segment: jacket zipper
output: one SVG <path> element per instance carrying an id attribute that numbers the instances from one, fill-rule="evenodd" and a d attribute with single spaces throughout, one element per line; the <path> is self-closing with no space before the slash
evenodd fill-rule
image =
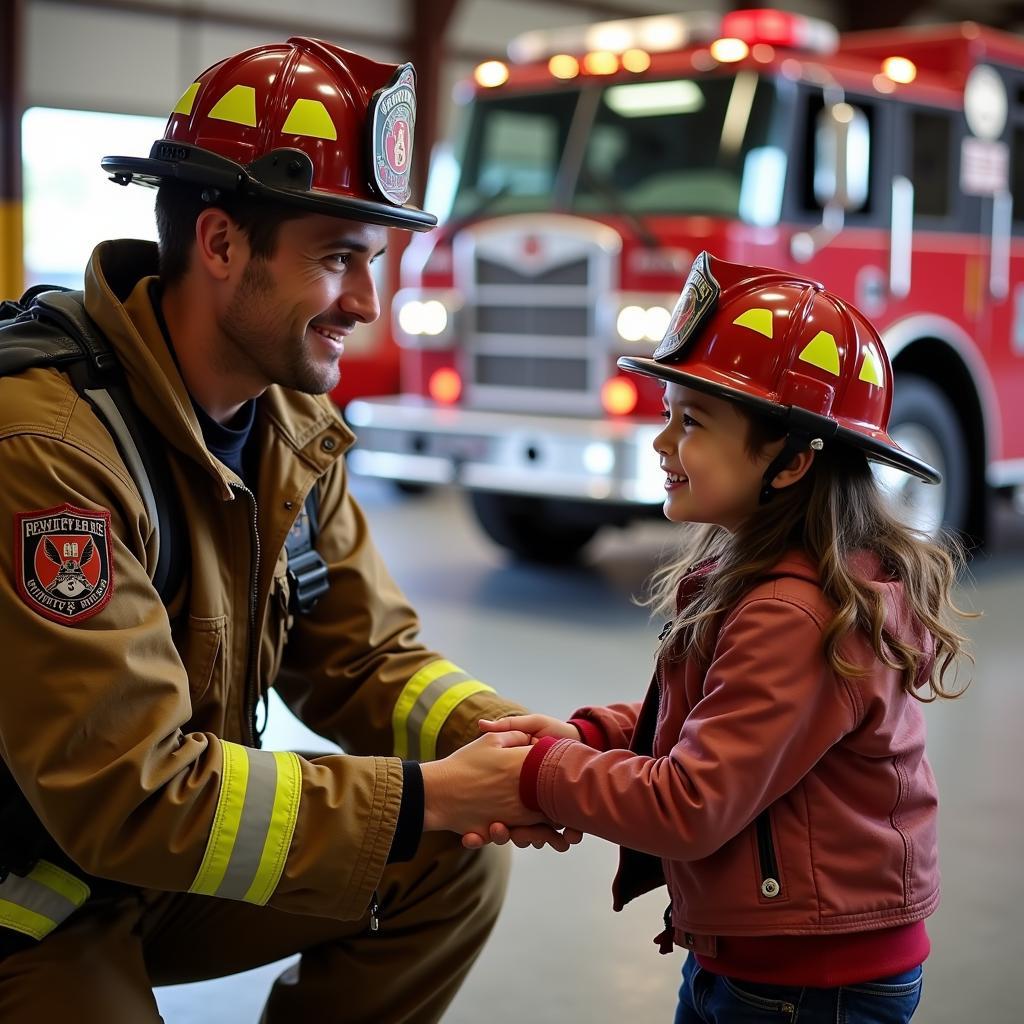
<path id="1" fill-rule="evenodd" d="M 250 514 L 250 532 L 252 559 L 249 596 L 249 641 L 245 679 L 246 718 L 250 735 L 250 746 L 256 748 L 260 746 L 256 718 L 260 694 L 256 674 L 256 665 L 258 650 L 256 622 L 261 553 L 258 531 L 258 513 L 255 495 L 249 488 L 243 485 L 230 484 L 231 488 L 245 494 L 249 500 Z"/>
<path id="2" fill-rule="evenodd" d="M 778 865 L 771 832 L 771 824 L 770 809 L 766 808 L 756 819 L 756 828 L 761 877 L 760 891 L 766 898 L 773 898 L 779 895 L 781 888 L 778 878 Z"/>

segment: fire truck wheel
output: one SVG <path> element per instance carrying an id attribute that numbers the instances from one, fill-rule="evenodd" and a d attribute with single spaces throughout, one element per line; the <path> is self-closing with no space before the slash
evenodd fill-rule
<path id="1" fill-rule="evenodd" d="M 954 532 L 967 530 L 971 510 L 970 457 L 962 423 L 944 392 L 928 379 L 913 375 L 897 375 L 889 424 L 889 433 L 899 445 L 939 470 L 943 481 L 937 485 L 926 484 L 907 474 L 878 465 L 874 467 L 876 477 L 903 520 L 932 537 L 943 527 Z"/>
<path id="2" fill-rule="evenodd" d="M 592 523 L 578 523 L 554 518 L 549 504 L 545 499 L 525 496 L 485 492 L 471 492 L 470 497 L 473 510 L 480 525 L 490 539 L 520 559 L 543 564 L 564 564 L 574 561 L 599 528 Z"/>
<path id="3" fill-rule="evenodd" d="M 418 496 L 426 494 L 431 490 L 430 485 L 424 483 L 411 481 L 397 480 L 393 482 L 394 489 L 402 496 Z"/>

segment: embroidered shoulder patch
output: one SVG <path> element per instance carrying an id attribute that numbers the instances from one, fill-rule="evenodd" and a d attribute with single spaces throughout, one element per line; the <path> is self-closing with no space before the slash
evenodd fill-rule
<path id="1" fill-rule="evenodd" d="M 39 614 L 58 623 L 74 625 L 96 614 L 106 605 L 113 593 L 113 572 L 109 544 L 110 512 L 106 510 L 84 510 L 65 504 L 59 507 L 15 514 L 14 568 L 18 592 L 27 605 Z"/>

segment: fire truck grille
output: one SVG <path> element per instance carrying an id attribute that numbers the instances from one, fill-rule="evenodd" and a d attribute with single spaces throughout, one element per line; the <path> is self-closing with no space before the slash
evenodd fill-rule
<path id="1" fill-rule="evenodd" d="M 494 305 L 478 307 L 476 315 L 477 331 L 487 334 L 538 335 L 566 337 L 580 337 L 588 335 L 590 324 L 590 314 L 588 308 L 575 306 Z"/>
<path id="2" fill-rule="evenodd" d="M 479 256 L 476 261 L 476 279 L 478 284 L 510 284 L 528 286 L 540 284 L 551 285 L 586 285 L 588 281 L 588 261 L 584 258 L 550 268 L 541 275 L 534 275 L 522 273 L 513 268 Z"/>
<path id="3" fill-rule="evenodd" d="M 588 385 L 588 365 L 586 359 L 479 355 L 475 359 L 476 380 L 478 384 L 499 387 L 515 387 L 569 391 L 585 391 Z"/>
<path id="4" fill-rule="evenodd" d="M 602 325 L 606 298 L 611 289 L 613 249 L 600 225 L 573 225 L 571 230 L 541 227 L 537 218 L 527 217 L 518 222 L 514 216 L 483 232 L 458 266 L 466 275 L 456 282 L 465 296 L 463 350 L 468 402 L 474 408 L 590 415 L 600 410 L 599 386 L 607 374 L 609 355 Z"/>

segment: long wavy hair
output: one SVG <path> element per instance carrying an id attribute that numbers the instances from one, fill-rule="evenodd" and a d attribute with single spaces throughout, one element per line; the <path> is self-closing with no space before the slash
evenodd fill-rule
<path id="1" fill-rule="evenodd" d="M 967 639 L 954 628 L 952 619 L 977 617 L 955 606 L 951 592 L 965 561 L 964 548 L 956 537 L 947 533 L 936 543 L 903 524 L 890 510 L 862 451 L 837 443 L 817 454 L 808 472 L 794 484 L 778 491 L 732 534 L 718 526 L 686 524 L 679 557 L 653 574 L 649 596 L 640 603 L 674 620 L 662 638 L 662 651 L 674 657 L 693 657 L 709 665 L 723 616 L 790 551 L 801 550 L 818 569 L 821 588 L 836 611 L 822 634 L 826 659 L 836 674 L 849 678 L 866 672 L 843 656 L 842 640 L 856 630 L 868 637 L 878 661 L 904 673 L 904 688 L 922 702 L 959 697 L 966 688 L 957 686 L 955 663 L 963 656 L 974 662 L 966 648 Z M 927 682 L 930 696 L 919 696 L 916 684 L 926 653 L 893 634 L 885 627 L 886 605 L 883 593 L 853 571 L 850 558 L 861 551 L 877 554 L 885 573 L 902 583 L 909 608 L 934 639 L 934 660 Z M 749 424 L 746 453 L 754 460 L 786 433 L 780 423 L 742 411 Z M 710 558 L 716 562 L 703 587 L 681 611 L 676 608 L 678 584 L 693 567 Z"/>

